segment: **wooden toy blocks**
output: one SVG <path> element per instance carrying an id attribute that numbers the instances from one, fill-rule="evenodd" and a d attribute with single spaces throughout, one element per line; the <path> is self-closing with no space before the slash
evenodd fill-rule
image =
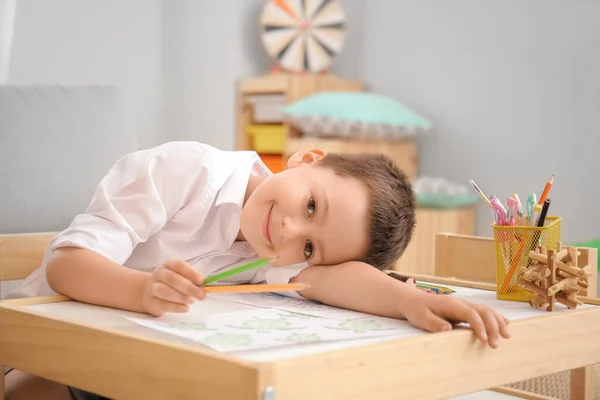
<path id="1" fill-rule="evenodd" d="M 529 301 L 530 305 L 536 308 L 544 308 L 548 311 L 554 311 L 556 302 L 560 303 L 571 309 L 583 304 L 577 297 L 580 291 L 588 288 L 590 274 L 588 265 L 582 266 L 577 265 L 580 252 L 574 247 L 563 247 L 559 244 L 556 250 L 548 250 L 541 245 L 536 251 L 529 251 L 529 264 L 520 268 L 522 275 L 518 285 L 534 293 L 534 297 Z"/>

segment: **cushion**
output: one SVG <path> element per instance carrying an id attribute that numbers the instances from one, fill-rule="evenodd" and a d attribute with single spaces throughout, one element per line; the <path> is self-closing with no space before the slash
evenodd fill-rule
<path id="1" fill-rule="evenodd" d="M 392 98 L 368 92 L 354 92 L 328 91 L 317 93 L 290 104 L 283 109 L 284 119 L 307 136 L 320 136 L 376 138 L 381 139 L 398 139 L 413 135 L 420 131 L 429 131 L 433 124 L 412 110 Z"/>
<path id="2" fill-rule="evenodd" d="M 465 207 L 473 204 L 480 200 L 480 197 L 469 192 L 467 187 L 442 178 L 426 177 L 421 177 L 413 181 L 413 188 L 415 192 L 416 200 L 418 207 L 423 208 L 434 208 L 443 209 Z"/>

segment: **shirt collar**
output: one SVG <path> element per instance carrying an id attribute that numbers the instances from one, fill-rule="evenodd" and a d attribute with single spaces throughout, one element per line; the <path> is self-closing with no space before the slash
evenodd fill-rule
<path id="1" fill-rule="evenodd" d="M 224 182 L 218 193 L 215 202 L 216 206 L 229 203 L 238 205 L 241 210 L 250 175 L 265 177 L 272 175 L 272 173 L 266 166 L 255 152 L 249 151 L 238 151 L 236 152 L 224 152 L 222 161 L 215 164 L 218 169 L 222 165 L 229 165 L 233 167 L 229 176 Z"/>
<path id="2" fill-rule="evenodd" d="M 227 237 L 225 240 L 229 243 L 231 243 L 229 251 L 241 257 L 251 257 L 256 255 L 256 252 L 248 242 L 237 242 L 235 241 L 240 228 L 240 218 L 249 177 L 251 175 L 267 177 L 273 174 L 266 166 L 255 152 L 249 151 L 237 151 L 235 152 L 224 152 L 222 160 L 216 165 L 229 165 L 234 167 L 230 175 L 225 181 L 219 191 L 215 199 L 215 206 L 227 208 L 222 211 L 227 213 L 227 221 L 224 233 Z"/>

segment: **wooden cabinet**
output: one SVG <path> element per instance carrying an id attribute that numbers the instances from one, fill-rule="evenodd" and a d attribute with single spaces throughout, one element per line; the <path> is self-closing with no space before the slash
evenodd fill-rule
<path id="1" fill-rule="evenodd" d="M 400 271 L 431 275 L 435 275 L 435 241 L 437 233 L 449 233 L 469 235 L 474 235 L 476 210 L 474 206 L 454 209 L 418 209 L 416 227 L 413 238 L 406 251 L 396 264 L 394 269 Z"/>
<path id="2" fill-rule="evenodd" d="M 361 91 L 365 89 L 362 82 L 355 80 L 345 80 L 334 75 L 271 73 L 263 76 L 249 78 L 241 80 L 238 85 L 237 103 L 237 150 L 255 150 L 274 172 L 279 172 L 285 159 L 287 141 L 291 138 L 300 138 L 301 134 L 282 120 L 279 110 L 284 105 L 318 92 L 331 90 L 342 91 Z M 271 146 L 264 146 L 268 141 Z"/>

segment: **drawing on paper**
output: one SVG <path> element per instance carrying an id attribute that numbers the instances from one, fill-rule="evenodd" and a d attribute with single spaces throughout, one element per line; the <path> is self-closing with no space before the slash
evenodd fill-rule
<path id="1" fill-rule="evenodd" d="M 224 349 L 248 346 L 252 344 L 252 338 L 250 335 L 236 334 L 229 334 L 217 333 L 212 335 L 205 338 L 203 342 L 207 345 Z"/>
<path id="2" fill-rule="evenodd" d="M 309 315 L 315 317 L 328 318 L 342 321 L 348 319 L 357 318 L 372 317 L 372 315 L 334 307 L 320 303 L 307 300 L 288 297 L 277 293 L 227 293 L 225 294 L 210 294 L 209 297 L 221 300 L 251 305 L 258 307 L 276 309 L 282 311 L 291 312 L 304 315 Z"/>
<path id="3" fill-rule="evenodd" d="M 316 333 L 305 334 L 299 333 L 294 333 L 283 339 L 279 339 L 282 341 L 290 342 L 299 344 L 302 343 L 307 343 L 314 342 L 322 340 L 322 338 Z"/>
<path id="4" fill-rule="evenodd" d="M 372 331 L 385 331 L 394 330 L 398 328 L 386 328 L 379 322 L 373 319 L 369 320 L 359 319 L 351 319 L 338 323 L 337 327 L 326 326 L 326 328 L 333 329 L 341 330 L 352 331 L 357 334 L 363 334 Z"/>
<path id="5" fill-rule="evenodd" d="M 176 322 L 168 324 L 167 327 L 180 330 L 209 331 L 213 331 L 217 329 L 214 329 L 208 328 L 206 323 L 202 322 L 191 322 L 179 321 L 181 322 Z"/>
<path id="6" fill-rule="evenodd" d="M 252 319 L 244 321 L 241 326 L 225 325 L 231 328 L 253 330 L 259 333 L 269 333 L 273 331 L 291 330 L 298 329 L 302 329 L 305 327 L 292 327 L 293 324 L 285 318 L 262 318 L 255 315 Z"/>
<path id="7" fill-rule="evenodd" d="M 240 297 L 249 303 L 253 303 L 262 297 L 261 302 L 272 304 L 272 305 L 282 309 L 289 308 L 293 308 L 314 311 L 327 311 L 336 310 L 333 307 L 320 303 L 308 300 L 298 299 L 275 293 L 261 293 L 260 296 L 256 296 L 255 293 L 241 293 Z"/>
<path id="8" fill-rule="evenodd" d="M 299 299 L 295 299 L 273 294 L 251 293 L 243 295 L 226 293 L 226 294 L 210 295 L 206 302 L 218 305 L 222 301 L 254 305 L 254 308 L 220 313 L 206 313 L 206 303 L 191 308 L 188 314 L 172 314 L 157 318 L 126 318 L 140 325 L 176 336 L 192 340 L 220 352 L 239 352 L 287 346 L 309 346 L 313 343 L 321 346 L 327 342 L 370 338 L 405 337 L 425 334 L 425 332 L 413 326 L 407 320 L 399 320 L 334 308 Z M 534 309 L 527 304 L 505 302 L 496 300 L 494 292 L 481 291 L 465 288 L 455 288 L 457 297 L 468 299 L 481 304 L 488 305 L 512 320 L 542 315 L 546 312 Z"/>
<path id="9" fill-rule="evenodd" d="M 278 315 L 289 318 L 310 319 L 321 318 L 321 317 L 295 312 L 283 310 L 279 312 L 278 311 Z"/>
<path id="10" fill-rule="evenodd" d="M 229 352 L 248 351 L 265 348 L 282 346 L 305 345 L 330 341 L 360 339 L 372 337 L 393 336 L 421 333 L 405 321 L 393 320 L 375 316 L 339 319 L 339 318 L 316 317 L 299 312 L 287 310 L 261 308 L 208 315 L 181 315 L 175 314 L 155 319 L 139 318 L 127 318 L 141 325 L 167 333 L 195 341 L 220 352 Z"/>

